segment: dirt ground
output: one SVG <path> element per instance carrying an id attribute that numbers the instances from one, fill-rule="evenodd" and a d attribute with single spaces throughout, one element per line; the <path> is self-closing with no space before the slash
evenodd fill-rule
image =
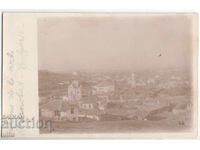
<path id="1" fill-rule="evenodd" d="M 157 121 L 132 120 L 112 121 L 91 122 L 81 122 L 77 123 L 69 122 L 61 122 L 63 123 L 57 122 L 52 122 L 52 131 L 50 132 L 46 129 L 41 129 L 40 132 L 43 133 L 119 133 L 136 132 L 134 133 L 141 132 L 168 132 L 178 132 L 189 131 L 191 128 L 189 124 L 179 125 L 178 121 L 172 120 L 165 119 Z"/>

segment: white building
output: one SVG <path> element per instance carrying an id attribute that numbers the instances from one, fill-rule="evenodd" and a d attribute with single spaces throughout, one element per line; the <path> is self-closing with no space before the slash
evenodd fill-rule
<path id="1" fill-rule="evenodd" d="M 82 96 L 81 89 L 81 84 L 80 86 L 77 80 L 73 80 L 72 82 L 68 87 L 68 101 L 72 101 L 76 100 L 79 101 L 80 100 Z"/>
<path id="2" fill-rule="evenodd" d="M 93 92 L 92 90 L 93 95 L 99 94 L 103 94 L 107 93 L 114 92 L 115 88 L 114 84 L 113 83 L 108 81 L 103 81 L 105 82 L 102 82 L 98 84 L 95 86 L 93 86 Z"/>

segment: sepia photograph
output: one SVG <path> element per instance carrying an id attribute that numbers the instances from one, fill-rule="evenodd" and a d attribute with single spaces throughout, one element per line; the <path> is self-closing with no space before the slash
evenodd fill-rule
<path id="1" fill-rule="evenodd" d="M 54 150 L 58 149 L 81 150 L 85 149 L 90 150 L 123 150 L 135 149 L 144 150 L 198 150 L 200 146 L 199 137 L 200 137 L 199 96 L 199 71 L 200 67 L 199 62 L 199 14 L 198 1 L 194 0 L 186 1 L 172 0 L 168 1 L 152 0 L 100 0 L 72 0 L 50 1 L 32 0 L 28 1 L 22 0 L 15 1 L 5 0 L 0 0 L 1 55 L 0 60 L 1 76 L 0 125 L 0 149 L 12 150 L 17 149 L 24 150 L 31 149 L 35 150 L 40 149 Z"/>
<path id="2" fill-rule="evenodd" d="M 194 131 L 196 110 L 196 92 L 195 65 L 194 60 L 196 52 L 196 39 L 194 25 L 196 14 L 179 13 L 181 14 L 169 13 L 162 14 L 156 13 L 92 13 L 78 14 L 68 15 L 60 17 L 53 16 L 41 17 L 37 18 L 37 38 L 38 60 L 38 87 L 39 103 L 38 101 L 39 120 L 50 120 L 52 124 L 50 128 L 40 128 L 40 134 L 60 134 L 109 133 L 190 133 Z"/>

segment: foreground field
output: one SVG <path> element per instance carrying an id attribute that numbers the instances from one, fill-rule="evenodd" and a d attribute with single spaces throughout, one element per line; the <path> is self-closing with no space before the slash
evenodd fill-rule
<path id="1" fill-rule="evenodd" d="M 111 121 L 91 122 L 83 122 L 79 123 L 67 122 L 61 122 L 63 123 L 57 122 L 52 122 L 52 131 L 50 132 L 46 129 L 41 129 L 40 132 L 43 133 L 92 133 L 114 133 L 141 132 L 181 132 L 185 131 L 186 132 L 190 130 L 190 124 L 186 124 L 182 126 L 178 124 L 178 122 L 174 120 L 170 120 L 164 119 L 163 120 L 157 121 L 131 120 L 115 121 Z"/>

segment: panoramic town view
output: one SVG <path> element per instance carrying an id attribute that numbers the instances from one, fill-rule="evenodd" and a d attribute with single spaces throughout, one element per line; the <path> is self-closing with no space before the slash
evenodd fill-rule
<path id="1" fill-rule="evenodd" d="M 38 21 L 38 70 L 39 116 L 40 120 L 50 120 L 52 124 L 51 128 L 44 128 L 40 129 L 40 133 L 102 133 L 141 133 L 186 132 L 192 130 L 193 124 L 193 113 L 194 107 L 193 86 L 192 49 L 191 18 L 183 15 L 176 16 L 170 15 L 137 15 L 131 14 L 127 15 L 123 14 L 92 14 L 78 15 L 64 17 L 40 18 Z"/>
<path id="2" fill-rule="evenodd" d="M 40 119 L 50 119 L 52 122 L 52 129 L 42 129 L 42 132 L 76 132 L 80 133 L 101 132 L 132 132 L 153 131 L 177 131 L 188 130 L 191 126 L 192 107 L 191 86 L 190 75 L 182 70 L 175 69 L 173 70 L 162 70 L 139 72 L 122 72 L 118 71 L 108 72 L 89 72 L 80 71 L 60 74 L 46 71 L 39 71 L 39 88 L 40 102 L 39 106 L 40 110 Z"/>

